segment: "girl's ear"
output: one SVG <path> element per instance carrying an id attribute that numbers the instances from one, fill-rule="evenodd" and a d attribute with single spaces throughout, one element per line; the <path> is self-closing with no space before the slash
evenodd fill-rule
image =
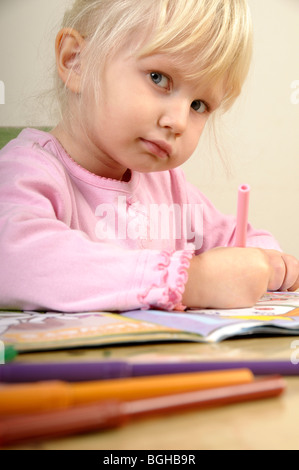
<path id="1" fill-rule="evenodd" d="M 82 57 L 82 52 L 85 42 L 83 37 L 75 30 L 71 28 L 62 28 L 57 35 L 55 44 L 56 62 L 58 74 L 69 90 L 75 93 L 80 93 L 82 65 L 81 61 Z"/>

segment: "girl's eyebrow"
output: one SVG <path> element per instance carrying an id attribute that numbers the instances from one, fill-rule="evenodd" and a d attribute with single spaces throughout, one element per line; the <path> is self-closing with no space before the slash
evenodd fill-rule
<path id="1" fill-rule="evenodd" d="M 148 56 L 140 57 L 140 60 L 148 62 L 152 61 L 151 65 L 150 63 L 150 68 L 167 69 L 171 72 L 183 76 L 182 67 L 181 67 L 175 63 L 173 58 L 171 58 L 165 54 L 154 54 Z"/>
<path id="2" fill-rule="evenodd" d="M 184 79 L 186 74 L 183 67 L 183 66 L 178 65 L 174 60 L 176 60 L 167 56 L 162 56 L 158 58 L 158 62 L 161 62 L 161 65 L 160 65 L 162 69 L 167 69 L 170 75 L 172 74 L 178 77 L 179 78 Z"/>

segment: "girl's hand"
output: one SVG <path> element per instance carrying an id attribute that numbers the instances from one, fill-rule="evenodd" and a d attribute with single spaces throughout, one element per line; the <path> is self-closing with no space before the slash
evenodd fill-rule
<path id="1" fill-rule="evenodd" d="M 279 290 L 286 291 L 296 291 L 299 287 L 299 261 L 294 257 L 290 255 L 285 254 L 275 250 L 263 250 L 268 258 L 268 261 L 271 269 L 269 282 L 268 286 L 268 290 L 275 291 Z"/>
<path id="2" fill-rule="evenodd" d="M 299 286 L 299 262 L 293 257 L 274 250 L 265 250 L 257 248 L 215 248 L 196 256 L 191 260 L 188 275 L 188 279 L 183 297 L 183 303 L 190 308 L 240 308 L 253 306 L 268 290 L 296 290 Z"/>

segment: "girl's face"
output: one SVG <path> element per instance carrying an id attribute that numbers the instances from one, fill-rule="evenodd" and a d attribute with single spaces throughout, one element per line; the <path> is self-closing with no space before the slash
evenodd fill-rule
<path id="1" fill-rule="evenodd" d="M 101 83 L 100 102 L 96 103 L 92 94 L 82 91 L 83 106 L 82 110 L 85 133 L 77 140 L 85 143 L 75 159 L 84 167 L 96 174 L 115 179 L 121 179 L 127 169 L 140 172 L 151 172 L 168 170 L 177 167 L 186 161 L 195 150 L 209 116 L 220 104 L 224 95 L 224 87 L 223 83 L 216 87 L 209 86 L 198 81 L 186 81 L 183 68 L 176 65 L 174 59 L 162 54 L 153 55 L 142 58 L 138 58 L 123 52 L 110 59 L 106 65 Z"/>

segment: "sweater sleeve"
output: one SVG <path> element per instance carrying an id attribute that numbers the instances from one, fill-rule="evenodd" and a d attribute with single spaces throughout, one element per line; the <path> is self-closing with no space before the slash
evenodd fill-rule
<path id="1" fill-rule="evenodd" d="M 151 307 L 157 307 L 169 310 L 175 309 L 180 303 L 186 279 L 190 253 L 182 251 L 176 252 L 162 252 L 158 250 L 132 250 L 107 242 L 94 241 L 82 230 L 69 228 L 71 214 L 66 175 L 57 161 L 46 163 L 40 161 L 40 155 L 26 155 L 26 149 L 14 159 L 2 154 L 0 161 L 0 255 L 1 262 L 0 277 L 0 308 L 31 310 L 51 310 L 69 312 L 97 310 L 120 311 Z"/>
<path id="2" fill-rule="evenodd" d="M 203 222 L 202 223 L 202 245 L 200 249 L 196 250 L 196 254 L 206 251 L 215 247 L 225 247 L 234 246 L 236 226 L 236 217 L 231 215 L 226 215 L 217 210 L 214 206 L 200 190 L 189 182 L 186 181 L 188 198 L 191 205 L 196 206 L 198 203 L 202 205 Z M 256 247 L 266 249 L 274 249 L 280 251 L 282 251 L 278 242 L 268 231 L 255 229 L 250 223 L 248 223 L 247 232 L 247 247 Z"/>

